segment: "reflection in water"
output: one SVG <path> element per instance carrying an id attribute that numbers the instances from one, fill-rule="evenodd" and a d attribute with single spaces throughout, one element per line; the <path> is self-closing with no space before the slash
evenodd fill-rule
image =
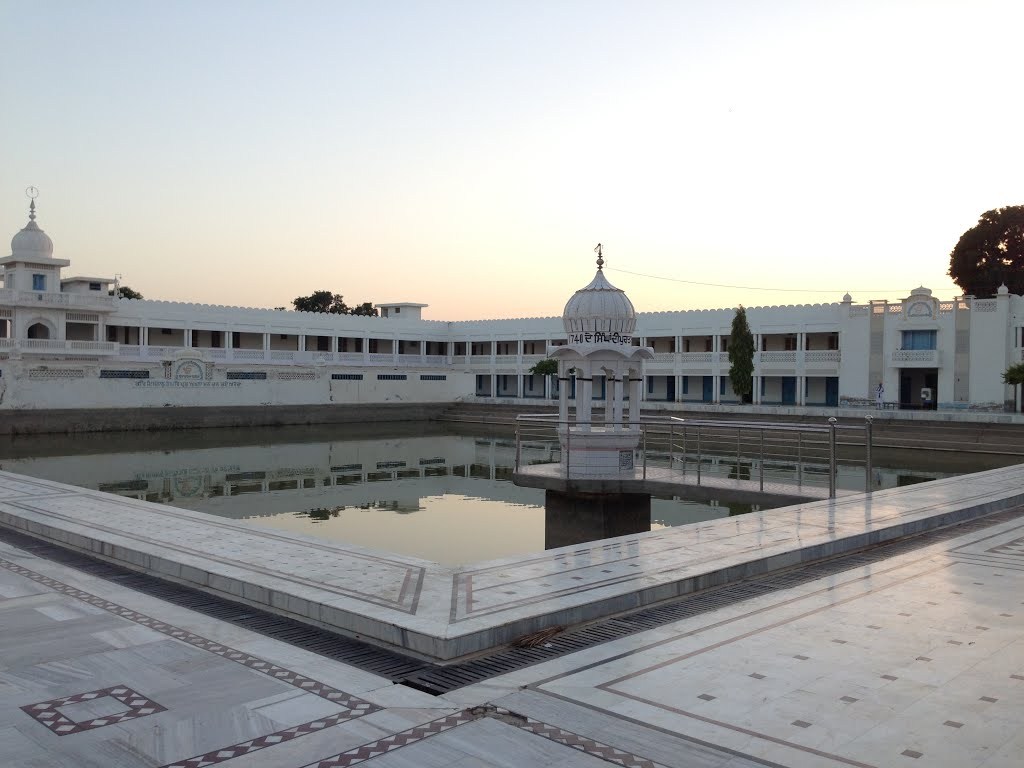
<path id="1" fill-rule="evenodd" d="M 646 507 L 631 502 L 616 509 L 586 509 L 557 500 L 545 510 L 544 491 L 512 485 L 515 445 L 508 435 L 473 433 L 436 424 L 345 426 L 18 438 L 0 441 L 0 469 L 311 535 L 453 564 L 527 553 L 550 547 L 745 513 L 758 506 L 652 498 Z M 892 487 L 940 475 L 917 468 L 913 473 L 876 468 L 876 487 Z M 524 463 L 545 463 L 557 460 L 557 446 L 538 443 L 523 448 Z M 723 460 L 716 467 L 724 475 L 747 479 L 751 466 Z M 858 469 L 850 467 L 848 481 L 856 486 Z"/>

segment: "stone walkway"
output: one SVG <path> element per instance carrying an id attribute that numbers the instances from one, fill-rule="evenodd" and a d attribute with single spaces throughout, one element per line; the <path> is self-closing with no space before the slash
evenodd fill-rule
<path id="1" fill-rule="evenodd" d="M 549 626 L 569 626 L 682 595 L 701 589 L 859 549 L 933 527 L 1024 504 L 1024 464 L 895 489 L 816 502 L 452 568 L 396 554 L 383 553 L 56 483 L 0 472 L 0 525 L 24 531 L 164 577 L 390 645 L 427 658 L 447 660 L 499 646 Z"/>
<path id="2" fill-rule="evenodd" d="M 0 764 L 7 768 L 80 768 L 237 766 L 247 768 L 330 768 L 363 764 L 388 768 L 569 766 L 718 767 L 928 766 L 1018 768 L 1024 749 L 1024 510 L 1006 512 L 992 525 L 886 559 L 688 618 L 435 697 L 55 563 L 0 542 Z"/>

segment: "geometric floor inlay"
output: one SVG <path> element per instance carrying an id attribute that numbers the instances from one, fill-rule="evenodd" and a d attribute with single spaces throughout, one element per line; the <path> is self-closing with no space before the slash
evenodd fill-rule
<path id="1" fill-rule="evenodd" d="M 115 686 L 107 688 L 73 695 L 44 702 L 22 706 L 21 709 L 38 722 L 60 736 L 68 735 L 154 714 L 165 711 L 164 707 L 125 686 Z M 59 708 L 83 703 L 95 703 L 100 706 L 105 705 L 114 709 L 114 714 L 74 721 Z"/>

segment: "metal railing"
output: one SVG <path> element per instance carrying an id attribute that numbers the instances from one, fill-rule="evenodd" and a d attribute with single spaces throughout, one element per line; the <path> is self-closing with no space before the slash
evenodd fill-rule
<path id="1" fill-rule="evenodd" d="M 634 471 L 640 479 L 647 479 L 649 468 L 669 469 L 672 474 L 659 473 L 659 479 L 671 479 L 674 474 L 682 482 L 696 482 L 699 486 L 705 478 L 713 476 L 745 481 L 755 481 L 762 492 L 766 482 L 801 487 L 827 486 L 830 499 L 836 496 L 838 480 L 841 474 L 849 487 L 857 483 L 856 476 L 863 470 L 863 490 L 869 494 L 873 488 L 872 443 L 873 418 L 867 415 L 862 423 L 841 424 L 832 416 L 825 424 L 732 421 L 719 419 L 645 418 L 641 420 L 637 446 L 634 452 Z M 515 470 L 521 472 L 524 450 L 544 446 L 549 449 L 548 455 L 556 455 L 566 478 L 572 478 L 572 443 L 587 434 L 574 422 L 561 422 L 554 414 L 523 414 L 516 418 Z M 604 430 L 607 426 L 599 419 L 592 424 L 593 429 Z"/>

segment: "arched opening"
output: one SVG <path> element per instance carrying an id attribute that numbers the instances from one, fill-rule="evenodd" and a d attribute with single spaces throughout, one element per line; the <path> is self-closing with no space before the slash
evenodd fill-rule
<path id="1" fill-rule="evenodd" d="M 48 327 L 42 323 L 36 323 L 28 327 L 27 334 L 28 339 L 50 339 L 50 332 Z"/>

